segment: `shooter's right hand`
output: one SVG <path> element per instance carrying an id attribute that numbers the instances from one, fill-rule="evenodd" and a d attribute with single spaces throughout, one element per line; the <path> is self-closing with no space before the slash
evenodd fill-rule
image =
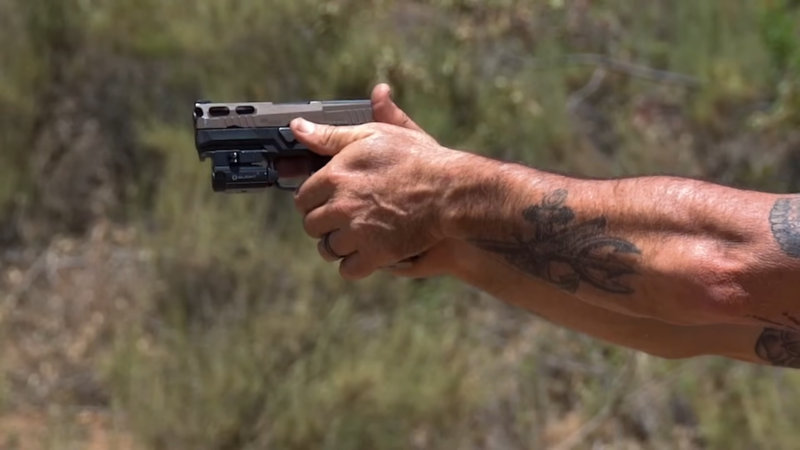
<path id="1" fill-rule="evenodd" d="M 425 133 L 407 114 L 394 103 L 391 97 L 391 88 L 385 82 L 374 86 L 371 97 L 374 121 L 393 125 Z M 289 178 L 304 177 L 308 175 L 311 171 L 311 160 L 299 158 L 276 160 L 275 165 L 281 179 Z"/>

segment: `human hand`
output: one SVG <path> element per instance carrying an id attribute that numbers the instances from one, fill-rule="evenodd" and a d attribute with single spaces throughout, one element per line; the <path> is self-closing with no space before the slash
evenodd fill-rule
<path id="1" fill-rule="evenodd" d="M 427 134 L 400 108 L 394 103 L 391 97 L 391 89 L 388 84 L 382 83 L 374 87 L 371 95 L 371 99 L 373 118 L 375 122 L 388 124 L 397 126 Z M 286 159 L 278 159 L 275 164 L 278 172 L 281 179 L 301 177 L 307 176 L 312 167 L 312 160 L 305 158 L 290 158 Z"/>
<path id="2" fill-rule="evenodd" d="M 382 83 L 373 88 L 371 97 L 373 112 L 373 118 L 375 122 L 384 123 L 428 134 L 418 125 L 400 108 L 394 103 L 391 97 L 391 89 L 389 85 Z"/>
<path id="3" fill-rule="evenodd" d="M 388 86 L 380 85 L 373 92 L 373 100 L 378 100 L 375 116 L 389 122 L 347 127 L 314 124 L 301 119 L 292 122 L 291 127 L 296 138 L 314 152 L 333 157 L 329 163 L 306 180 L 295 193 L 295 205 L 304 218 L 304 229 L 309 236 L 319 239 L 318 248 L 320 255 L 327 261 L 340 260 L 340 274 L 347 279 L 361 279 L 380 269 L 389 269 L 402 276 L 429 276 L 446 271 L 446 245 L 436 246 L 445 241 L 443 214 L 448 209 L 447 196 L 458 183 L 459 169 L 471 155 L 442 147 L 429 135 L 425 133 L 388 98 Z"/>

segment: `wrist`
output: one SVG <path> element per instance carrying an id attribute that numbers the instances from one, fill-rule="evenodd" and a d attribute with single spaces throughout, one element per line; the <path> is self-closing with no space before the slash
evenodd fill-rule
<path id="1" fill-rule="evenodd" d="M 454 151 L 455 155 L 448 163 L 439 209 L 441 230 L 443 238 L 463 241 L 488 232 L 494 234 L 503 232 L 513 220 L 516 202 L 515 189 L 522 171 L 527 169 L 519 165 L 490 159 L 479 155 L 466 152 Z"/>

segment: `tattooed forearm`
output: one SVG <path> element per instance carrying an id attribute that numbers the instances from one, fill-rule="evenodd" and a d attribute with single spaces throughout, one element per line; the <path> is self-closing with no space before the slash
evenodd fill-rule
<path id="1" fill-rule="evenodd" d="M 762 360 L 776 367 L 800 368 L 800 320 L 788 312 L 784 312 L 780 321 L 751 315 L 749 317 L 769 325 L 759 336 L 755 345 L 755 353 Z"/>
<path id="2" fill-rule="evenodd" d="M 471 239 L 471 243 L 482 249 L 502 256 L 506 262 L 530 275 L 544 280 L 570 293 L 575 293 L 583 282 L 606 292 L 620 294 L 630 294 L 634 292 L 633 288 L 624 282 L 624 276 L 635 274 L 634 264 L 641 252 L 634 244 L 618 237 L 610 236 L 607 232 L 607 222 L 605 217 L 598 217 L 584 221 L 577 221 L 573 209 L 565 205 L 568 194 L 567 190 L 559 189 L 546 196 L 541 204 L 532 206 L 523 211 L 523 218 L 528 228 L 519 232 L 509 241 L 482 239 Z"/>
<path id="3" fill-rule="evenodd" d="M 783 330 L 772 328 L 765 328 L 756 341 L 755 352 L 760 359 L 777 367 L 800 368 L 800 332 L 791 330 Z"/>
<path id="4" fill-rule="evenodd" d="M 794 197 L 792 198 L 782 198 L 777 200 L 774 204 L 770 212 L 770 222 L 772 234 L 784 253 L 794 258 L 800 258 L 800 198 Z"/>
<path id="5" fill-rule="evenodd" d="M 755 315 L 747 315 L 747 317 L 754 319 L 774 328 L 785 330 L 800 332 L 800 320 L 793 315 L 787 312 L 784 312 L 780 320 L 771 319 Z"/>
<path id="6" fill-rule="evenodd" d="M 800 319 L 785 311 L 780 318 L 767 318 L 753 315 L 747 316 L 768 325 L 756 340 L 755 350 L 757 357 L 775 366 L 794 368 L 800 368 Z M 800 258 L 800 197 L 779 198 L 773 205 L 770 211 L 769 219 L 772 235 L 785 255 L 794 258 Z"/>

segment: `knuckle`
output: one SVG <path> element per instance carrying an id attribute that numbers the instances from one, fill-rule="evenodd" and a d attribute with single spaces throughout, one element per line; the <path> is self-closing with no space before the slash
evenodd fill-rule
<path id="1" fill-rule="evenodd" d="M 331 167 L 327 174 L 325 181 L 329 186 L 335 187 L 339 187 L 348 183 L 349 177 L 348 172 L 340 165 L 336 165 L 338 166 Z"/>
<path id="2" fill-rule="evenodd" d="M 322 128 L 320 140 L 323 145 L 330 148 L 335 147 L 337 143 L 338 134 L 336 126 L 326 126 Z"/>
<path id="3" fill-rule="evenodd" d="M 313 238 L 319 238 L 321 237 L 318 230 L 317 221 L 312 214 L 306 214 L 303 219 L 303 228 L 305 233 L 309 236 Z"/>
<path id="4" fill-rule="evenodd" d="M 294 198 L 294 206 L 295 210 L 299 213 L 304 213 L 306 208 L 303 199 L 300 195 L 296 194 Z"/>
<path id="5" fill-rule="evenodd" d="M 317 243 L 317 250 L 319 254 L 323 259 L 327 260 L 328 256 L 326 251 L 325 250 L 323 242 L 321 238 Z"/>
<path id="6" fill-rule="evenodd" d="M 413 128 L 415 124 L 413 122 L 409 116 L 404 111 L 402 114 L 401 120 L 401 124 L 403 128 L 409 129 Z"/>
<path id="7" fill-rule="evenodd" d="M 352 174 L 350 164 L 348 161 L 351 158 L 333 158 L 326 166 L 323 170 L 325 172 L 318 172 L 314 175 L 323 175 L 324 179 L 320 178 L 326 187 L 334 190 L 350 184 L 351 182 Z"/>
<path id="8" fill-rule="evenodd" d="M 375 121 L 360 125 L 359 133 L 364 141 L 371 141 L 375 139 L 379 139 L 389 133 L 396 125 L 388 123 Z"/>
<path id="9" fill-rule="evenodd" d="M 353 281 L 365 278 L 372 273 L 371 265 L 369 263 L 369 259 L 365 257 L 365 255 L 359 251 L 359 253 L 342 260 L 339 267 L 340 276 L 347 280 Z"/>
<path id="10" fill-rule="evenodd" d="M 296 211 L 305 214 L 309 209 L 313 196 L 312 192 L 319 188 L 320 183 L 319 182 L 324 179 L 324 174 L 320 173 L 317 173 L 303 180 L 295 189 L 293 193 L 293 201 Z"/>
<path id="11" fill-rule="evenodd" d="M 339 273 L 342 278 L 349 281 L 357 280 L 356 274 L 352 266 L 354 265 L 349 261 L 354 257 L 346 258 L 339 263 Z"/>
<path id="12" fill-rule="evenodd" d="M 383 122 L 374 121 L 372 122 L 368 122 L 361 125 L 362 129 L 369 132 L 375 132 L 379 131 L 384 128 L 387 124 Z"/>
<path id="13" fill-rule="evenodd" d="M 341 219 L 349 217 L 352 210 L 351 201 L 344 199 L 338 199 L 338 200 L 331 202 L 327 207 L 329 215 L 337 219 Z"/>
<path id="14" fill-rule="evenodd" d="M 375 252 L 375 240 L 373 236 L 374 232 L 371 232 L 370 227 L 366 224 L 364 220 L 356 215 L 355 215 L 349 219 L 349 230 L 358 238 L 360 250 L 366 254 L 370 255 Z"/>
<path id="15" fill-rule="evenodd" d="M 303 189 L 303 182 L 293 191 L 293 203 L 295 208 L 298 212 L 302 212 L 303 206 L 303 201 L 304 197 L 302 187 Z"/>

